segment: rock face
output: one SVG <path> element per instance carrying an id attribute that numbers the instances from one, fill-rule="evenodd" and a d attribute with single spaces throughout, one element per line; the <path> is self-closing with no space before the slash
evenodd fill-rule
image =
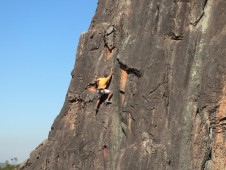
<path id="1" fill-rule="evenodd" d="M 76 57 L 76 63 L 72 73 L 72 78 L 63 108 L 53 123 L 48 139 L 33 151 L 30 157 L 24 165 L 19 168 L 22 170 L 38 170 L 42 169 L 57 170 L 151 170 L 221 170 L 226 169 L 226 48 L 226 0 L 145 0 L 141 1 L 129 0 L 99 0 L 97 9 L 88 31 L 81 35 Z M 95 105 L 98 98 L 94 88 L 86 88 L 87 83 L 91 82 L 95 75 L 102 75 L 109 72 L 113 68 L 113 76 L 109 88 L 113 91 L 112 104 L 107 106 L 102 103 L 99 112 L 95 115 Z"/>

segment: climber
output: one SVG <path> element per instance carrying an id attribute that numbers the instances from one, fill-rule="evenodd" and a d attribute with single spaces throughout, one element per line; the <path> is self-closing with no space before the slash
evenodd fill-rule
<path id="1" fill-rule="evenodd" d="M 106 94 L 108 95 L 105 103 L 107 104 L 111 104 L 111 101 L 110 100 L 113 94 L 109 89 L 106 89 L 109 84 L 111 78 L 113 74 L 112 69 L 112 67 L 110 73 L 109 77 L 106 73 L 104 76 L 105 77 L 97 78 L 95 75 L 95 80 L 97 87 L 97 92 L 98 98 L 95 109 L 97 113 L 97 110 L 98 112 L 101 97 Z M 93 84 L 91 84 L 86 85 L 89 86 Z"/>

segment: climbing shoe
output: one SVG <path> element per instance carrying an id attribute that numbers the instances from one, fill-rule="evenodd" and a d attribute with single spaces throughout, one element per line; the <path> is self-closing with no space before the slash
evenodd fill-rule
<path id="1" fill-rule="evenodd" d="M 108 100 L 104 103 L 109 104 L 113 103 L 112 102 Z"/>

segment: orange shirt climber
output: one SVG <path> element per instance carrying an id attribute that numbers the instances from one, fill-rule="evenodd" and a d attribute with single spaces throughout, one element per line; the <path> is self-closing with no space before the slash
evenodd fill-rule
<path id="1" fill-rule="evenodd" d="M 91 83 L 87 84 L 88 87 L 96 84 L 97 86 L 97 90 L 98 98 L 95 109 L 96 111 L 96 115 L 99 109 L 100 104 L 100 100 L 103 95 L 107 95 L 106 104 L 110 104 L 111 102 L 110 100 L 113 94 L 109 89 L 106 89 L 113 74 L 112 69 L 111 67 L 110 75 L 109 76 L 105 75 L 103 76 L 105 77 L 97 78 L 95 75 L 95 83 Z"/>
<path id="2" fill-rule="evenodd" d="M 107 86 L 111 77 L 112 76 L 108 76 L 108 77 L 99 78 L 96 80 L 98 84 L 97 90 L 98 89 L 105 89 Z"/>

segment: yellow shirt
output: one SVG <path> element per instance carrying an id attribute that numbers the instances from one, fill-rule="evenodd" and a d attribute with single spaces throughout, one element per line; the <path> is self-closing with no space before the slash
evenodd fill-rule
<path id="1" fill-rule="evenodd" d="M 110 80 L 110 77 L 105 77 L 107 78 L 103 77 L 105 78 L 98 78 L 97 80 L 98 84 L 98 88 L 96 89 L 105 89 L 107 85 L 109 80 Z"/>

